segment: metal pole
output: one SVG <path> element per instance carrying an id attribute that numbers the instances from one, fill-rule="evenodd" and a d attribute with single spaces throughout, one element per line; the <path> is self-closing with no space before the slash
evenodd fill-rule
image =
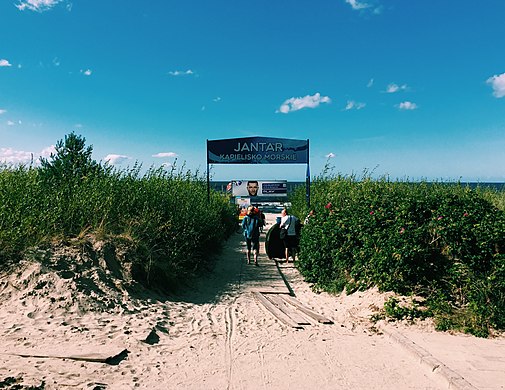
<path id="1" fill-rule="evenodd" d="M 306 182 L 306 200 L 307 206 L 310 210 L 310 172 L 309 153 L 309 139 L 307 139 L 307 163 Z"/>
<path id="2" fill-rule="evenodd" d="M 210 202 L 210 182 L 209 165 L 209 150 L 208 146 L 209 140 L 207 139 L 206 149 L 207 159 L 207 201 Z"/>

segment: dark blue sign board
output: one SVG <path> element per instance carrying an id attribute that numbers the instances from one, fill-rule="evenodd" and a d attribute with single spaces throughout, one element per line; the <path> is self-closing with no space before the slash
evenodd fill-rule
<path id="1" fill-rule="evenodd" d="M 261 183 L 261 188 L 262 194 L 267 195 L 286 195 L 287 193 L 287 184 L 284 182 L 264 182 L 266 183 Z"/>
<path id="2" fill-rule="evenodd" d="M 207 162 L 211 164 L 308 164 L 309 160 L 309 145 L 308 140 L 301 140 L 265 137 L 249 137 L 245 138 L 238 138 L 218 140 L 207 140 Z"/>
<path id="3" fill-rule="evenodd" d="M 209 164 L 307 164 L 306 185 L 306 195 L 307 205 L 310 206 L 310 178 L 309 155 L 309 140 L 302 140 L 266 137 L 259 137 L 236 138 L 216 140 L 207 140 L 207 172 L 208 196 L 210 200 L 210 187 Z M 281 190 L 280 188 L 270 188 L 272 195 Z"/>

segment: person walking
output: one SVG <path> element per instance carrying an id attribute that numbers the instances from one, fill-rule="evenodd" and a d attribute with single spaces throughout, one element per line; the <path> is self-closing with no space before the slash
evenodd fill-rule
<path id="1" fill-rule="evenodd" d="M 260 232 L 259 228 L 260 226 L 260 220 L 255 210 L 254 206 L 249 206 L 247 211 L 247 215 L 243 218 L 242 222 L 242 226 L 246 243 L 247 249 L 247 264 L 251 264 L 251 251 L 254 251 L 254 262 L 257 267 L 258 265 L 259 244 Z"/>
<path id="2" fill-rule="evenodd" d="M 284 235 L 283 241 L 285 249 L 285 255 L 286 263 L 289 263 L 289 255 L 291 254 L 294 263 L 296 258 L 296 254 L 298 246 L 298 239 L 296 226 L 299 222 L 297 217 L 289 214 L 286 208 L 283 208 L 281 215 L 282 215 L 281 219 L 280 228 L 286 230 L 285 237 Z"/>
<path id="3" fill-rule="evenodd" d="M 259 215 L 260 223 L 260 233 L 263 233 L 264 226 L 266 225 L 266 217 L 262 210 L 259 210 L 258 217 Z"/>

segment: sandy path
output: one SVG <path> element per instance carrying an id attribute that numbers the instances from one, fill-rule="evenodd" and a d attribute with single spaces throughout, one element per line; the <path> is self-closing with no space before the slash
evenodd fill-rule
<path id="1" fill-rule="evenodd" d="M 126 302 L 132 308 L 131 313 L 125 311 L 80 313 L 71 306 L 50 312 L 45 299 L 25 293 L 19 284 L 23 278 L 13 275 L 2 277 L 0 285 L 0 380 L 16 376 L 25 385 L 40 385 L 44 380 L 46 389 L 248 389 L 442 389 L 445 384 L 388 338 L 373 331 L 365 318 L 378 297 L 372 292 L 346 297 L 333 297 L 327 294 L 314 294 L 292 266 L 280 266 L 299 300 L 334 321 L 333 325 L 313 323 L 302 330 L 295 330 L 281 323 L 257 301 L 248 289 L 248 280 L 244 276 L 247 267 L 240 234 L 236 234 L 228 242 L 214 269 L 185 292 L 166 300 L 153 296 L 149 299 L 131 299 Z M 129 352 L 127 358 L 114 365 L 61 359 L 14 357 L 11 353 L 64 355 L 97 352 L 116 353 L 126 348 Z M 154 327 L 158 338 L 153 345 L 143 342 Z M 270 223 L 276 217 L 268 215 Z M 262 246 L 262 260 L 266 260 Z"/>

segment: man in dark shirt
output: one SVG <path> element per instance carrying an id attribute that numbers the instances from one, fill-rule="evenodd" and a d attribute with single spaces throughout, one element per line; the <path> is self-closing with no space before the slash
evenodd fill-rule
<path id="1" fill-rule="evenodd" d="M 259 228 L 261 223 L 258 216 L 255 212 L 254 206 L 249 206 L 247 214 L 242 221 L 242 226 L 247 247 L 247 264 L 250 264 L 251 260 L 251 250 L 255 251 L 254 252 L 254 261 L 256 266 L 258 266 L 259 242 L 260 232 Z"/>

